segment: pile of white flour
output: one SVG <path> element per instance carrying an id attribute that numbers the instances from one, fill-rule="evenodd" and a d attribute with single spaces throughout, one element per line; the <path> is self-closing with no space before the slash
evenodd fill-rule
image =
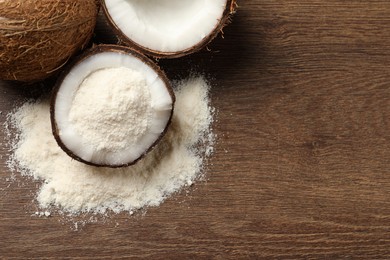
<path id="1" fill-rule="evenodd" d="M 9 167 L 20 173 L 44 181 L 37 194 L 37 200 L 42 210 L 56 208 L 63 212 L 74 214 L 85 212 L 103 213 L 110 209 L 115 212 L 126 211 L 130 212 L 148 206 L 157 206 L 166 198 L 183 187 L 190 185 L 200 177 L 204 161 L 211 153 L 214 138 L 211 128 L 213 109 L 209 106 L 208 85 L 202 77 L 196 77 L 180 82 L 176 87 L 176 103 L 171 125 L 167 133 L 158 145 L 143 159 L 133 166 L 116 169 L 92 167 L 73 160 L 58 147 L 51 132 L 49 109 L 49 100 L 26 103 L 9 116 L 9 123 L 19 132 L 17 141 L 13 148 L 13 153 L 9 162 Z"/>
<path id="2" fill-rule="evenodd" d="M 150 102 L 151 98 L 150 89 L 147 85 L 145 77 L 139 72 L 123 67 L 98 70 L 86 78 L 80 86 L 75 95 L 72 106 L 69 113 L 69 119 L 78 134 L 83 138 L 84 144 L 92 145 L 95 151 L 107 151 L 112 152 L 118 149 L 124 149 L 137 143 L 142 136 L 148 131 L 149 124 L 148 120 L 151 116 L 151 109 Z M 108 90 L 106 86 L 110 86 Z"/>

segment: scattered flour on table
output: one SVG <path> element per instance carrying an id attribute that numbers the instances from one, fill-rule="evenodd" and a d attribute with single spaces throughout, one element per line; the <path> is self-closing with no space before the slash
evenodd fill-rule
<path id="1" fill-rule="evenodd" d="M 192 77 L 177 84 L 175 92 L 176 96 L 176 102 L 171 125 L 166 134 L 154 150 L 133 166 L 116 169 L 92 167 L 73 160 L 60 149 L 51 133 L 49 99 L 26 103 L 10 115 L 8 123 L 17 129 L 18 134 L 9 163 L 9 168 L 28 176 L 44 181 L 37 194 L 37 200 L 42 211 L 54 207 L 63 212 L 74 214 L 85 212 L 98 213 L 105 213 L 108 209 L 115 212 L 126 211 L 131 213 L 135 210 L 149 206 L 157 206 L 165 200 L 168 196 L 186 186 L 190 185 L 201 176 L 205 159 L 212 153 L 214 136 L 211 130 L 211 126 L 213 119 L 213 109 L 209 106 L 208 83 L 201 77 Z"/>

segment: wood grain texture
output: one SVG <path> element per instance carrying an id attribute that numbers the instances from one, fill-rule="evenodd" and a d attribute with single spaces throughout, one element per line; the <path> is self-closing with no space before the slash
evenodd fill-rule
<path id="1" fill-rule="evenodd" d="M 209 50 L 176 60 L 162 60 L 158 62 L 172 80 L 188 75 L 191 70 L 202 71 L 212 78 L 212 101 L 218 112 L 214 128 L 219 138 L 207 172 L 208 181 L 196 183 L 187 196 L 185 192 L 176 195 L 157 208 L 150 208 L 145 215 L 139 214 L 131 217 L 125 214 L 114 215 L 108 221 L 88 224 L 76 232 L 68 227 L 72 225 L 56 214 L 47 219 L 29 216 L 35 211 L 34 193 L 37 184 L 30 181 L 19 181 L 6 188 L 9 172 L 5 166 L 7 151 L 4 145 L 0 147 L 1 160 L 0 169 L 0 258 L 79 259 L 149 258 L 156 259 L 390 259 L 390 4 L 388 0 L 356 1 L 327 0 L 248 0 L 239 2 L 240 8 L 231 25 L 225 29 L 224 39 L 219 38 L 209 46 Z M 0 89 L 0 122 L 14 105 L 28 97 L 38 95 L 41 88 L 16 87 L 2 82 Z M 102 34 L 108 32 L 100 27 L 95 39 L 99 43 L 112 38 Z"/>

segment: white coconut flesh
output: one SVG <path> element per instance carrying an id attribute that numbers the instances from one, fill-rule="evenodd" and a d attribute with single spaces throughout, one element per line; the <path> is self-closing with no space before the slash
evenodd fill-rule
<path id="1" fill-rule="evenodd" d="M 105 6 L 113 22 L 126 37 L 141 46 L 156 52 L 167 53 L 174 53 L 183 51 L 191 48 L 195 46 L 211 33 L 212 33 L 220 22 L 227 4 L 227 0 L 105 0 Z"/>
<path id="2" fill-rule="evenodd" d="M 63 144 L 74 155 L 82 160 L 96 165 L 113 166 L 120 166 L 131 163 L 141 157 L 161 136 L 169 122 L 173 107 L 173 99 L 165 83 L 156 71 L 137 57 L 125 53 L 119 52 L 105 51 L 89 56 L 72 68 L 69 73 L 65 76 L 57 92 L 54 107 L 54 119 L 57 129 L 57 134 Z M 128 140 L 134 140 L 127 146 L 119 145 L 113 149 L 108 149 L 98 146 L 101 144 L 92 142 L 90 136 L 83 136 L 76 126 L 71 116 L 77 96 L 86 79 L 90 78 L 94 75 L 106 76 L 111 71 L 121 70 L 123 74 L 128 71 L 137 73 L 143 77 L 148 90 L 144 92 L 142 112 L 135 116 L 144 117 L 148 117 L 135 120 L 128 125 L 117 127 L 113 126 L 112 131 L 117 131 L 126 127 L 131 128 L 131 123 L 136 124 L 142 121 L 144 123 L 143 127 L 137 128 L 142 130 L 142 133 L 137 133 L 137 138 L 130 136 L 124 136 L 120 134 L 115 135 L 116 139 L 123 138 L 123 140 L 112 140 L 113 143 L 124 144 L 129 144 Z M 100 113 L 104 114 L 104 106 L 112 106 L 112 103 L 106 103 L 102 97 L 101 107 L 96 108 L 92 107 L 86 112 L 91 114 L 91 118 L 82 123 L 89 125 L 104 123 L 105 117 L 95 117 L 93 113 Z M 102 94 L 97 87 L 96 93 L 89 98 L 91 99 L 99 99 Z M 110 135 L 105 125 L 106 132 L 99 132 L 99 126 L 96 130 L 96 135 L 107 135 L 108 139 Z M 107 89 L 114 87 L 105 82 Z M 101 121 L 93 122 L 97 118 Z M 138 97 L 136 93 L 131 95 Z"/>

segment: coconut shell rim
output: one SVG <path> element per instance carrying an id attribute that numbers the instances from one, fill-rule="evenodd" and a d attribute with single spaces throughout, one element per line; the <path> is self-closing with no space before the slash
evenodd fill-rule
<path id="1" fill-rule="evenodd" d="M 127 46 L 131 47 L 149 56 L 156 58 L 164 58 L 169 59 L 178 58 L 192 54 L 199 51 L 205 47 L 217 37 L 217 36 L 222 30 L 230 21 L 231 17 L 236 11 L 238 6 L 237 4 L 237 0 L 226 0 L 226 4 L 225 9 L 218 23 L 213 30 L 211 30 L 207 36 L 193 46 L 184 50 L 175 52 L 162 52 L 151 49 L 143 46 L 137 43 L 126 36 L 113 20 L 106 6 L 105 1 L 107 0 L 101 0 L 101 5 L 105 16 L 108 22 L 108 24 L 113 30 L 118 39 Z"/>
<path id="2" fill-rule="evenodd" d="M 65 69 L 60 75 L 52 91 L 50 103 L 50 117 L 52 133 L 59 147 L 69 156 L 73 159 L 78 161 L 87 165 L 98 167 L 117 168 L 127 167 L 135 164 L 153 150 L 165 135 L 171 123 L 173 115 L 176 99 L 171 83 L 163 70 L 155 63 L 150 59 L 138 51 L 130 47 L 108 44 L 103 44 L 101 45 L 97 45 L 86 51 L 67 65 Z M 81 63 L 91 56 L 103 52 L 119 52 L 132 55 L 140 60 L 150 67 L 157 73 L 164 83 L 172 100 L 172 107 L 170 115 L 166 125 L 163 131 L 150 147 L 145 150 L 139 157 L 132 161 L 127 163 L 114 165 L 94 163 L 81 158 L 74 153 L 63 143 L 59 134 L 59 129 L 55 117 L 55 106 L 57 98 L 57 94 L 61 86 L 64 79 L 75 66 Z"/>

